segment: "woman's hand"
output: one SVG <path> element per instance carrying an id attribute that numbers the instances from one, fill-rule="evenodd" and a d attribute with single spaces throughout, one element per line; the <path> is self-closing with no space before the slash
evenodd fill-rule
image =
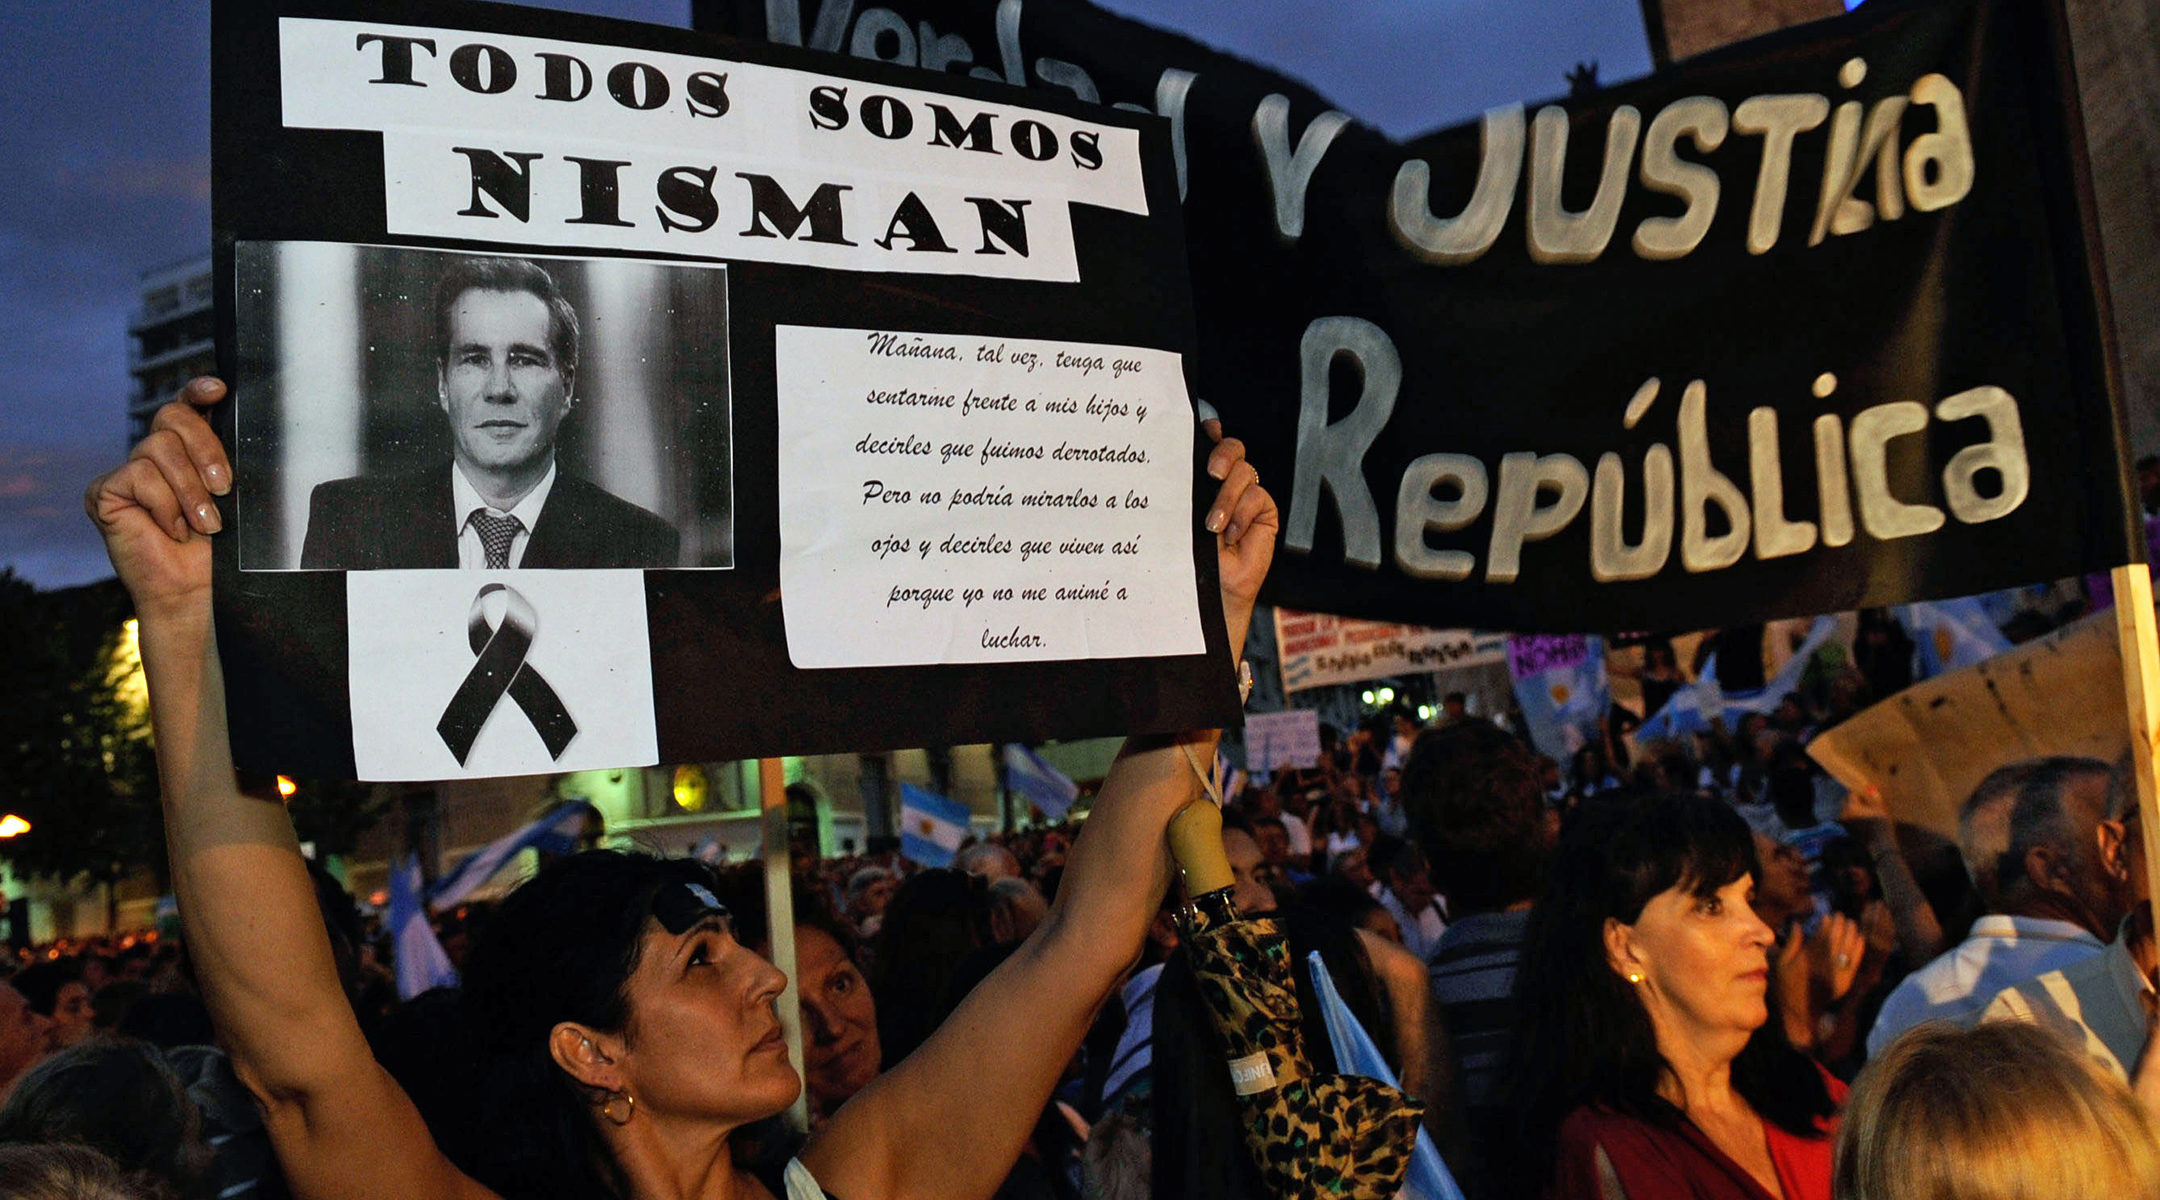
<path id="1" fill-rule="evenodd" d="M 1222 482 L 1204 525 L 1217 535 L 1219 582 L 1226 616 L 1235 634 L 1249 618 L 1272 559 L 1280 518 L 1274 500 L 1258 483 L 1258 473 L 1245 458 L 1243 442 L 1223 436 L 1220 420 L 1205 421 L 1203 429 L 1216 444 L 1207 462 L 1208 475 Z"/>
<path id="2" fill-rule="evenodd" d="M 1857 923 L 1840 913 L 1833 913 L 1826 917 L 1814 935 L 1808 939 L 1810 970 L 1820 991 L 1832 1002 L 1842 999 L 1851 988 L 1858 974 L 1867 942 Z"/>
<path id="3" fill-rule="evenodd" d="M 98 528 L 119 577 L 145 614 L 198 608 L 207 613 L 211 568 L 208 538 L 221 530 L 221 521 L 211 497 L 229 492 L 232 478 L 228 456 L 199 411 L 221 401 L 228 392 L 221 380 L 202 376 L 185 385 L 178 398 L 157 411 L 150 434 L 137 444 L 126 463 L 93 481 L 85 492 L 85 509 Z"/>

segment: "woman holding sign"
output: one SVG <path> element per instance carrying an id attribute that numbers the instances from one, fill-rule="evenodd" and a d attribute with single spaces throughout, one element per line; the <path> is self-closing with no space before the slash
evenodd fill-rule
<path id="1" fill-rule="evenodd" d="M 468 962 L 465 1002 L 473 1035 L 471 1144 L 446 1157 L 404 1091 L 374 1061 L 342 993 L 293 829 L 278 802 L 241 793 L 235 782 L 212 627 L 210 538 L 220 526 L 211 497 L 233 486 L 227 455 L 198 411 L 224 398 L 224 384 L 202 378 L 162 411 L 127 463 L 91 484 L 85 503 L 135 604 L 160 763 L 172 875 L 203 994 L 239 1075 L 256 1098 L 294 1194 L 304 1200 L 504 1196 L 708 1200 L 989 1196 L 1005 1175 L 1094 1013 L 1132 957 L 1170 876 L 1164 837 L 1174 815 L 1200 794 L 1194 761 L 1212 762 L 1214 733 L 1133 739 L 1109 775 L 1044 924 L 913 1054 L 871 1084 L 823 1125 L 781 1176 L 761 1180 L 732 1162 L 729 1133 L 785 1109 L 802 1085 L 788 1061 L 773 1008 L 785 979 L 735 939 L 699 865 L 595 851 L 554 864 L 510 896 Z M 1237 443 L 1213 430 L 1209 474 L 1223 481 L 1206 523 L 1217 536 L 1224 613 L 1234 654 L 1241 653 L 1257 590 L 1272 558 L 1278 513 Z"/>

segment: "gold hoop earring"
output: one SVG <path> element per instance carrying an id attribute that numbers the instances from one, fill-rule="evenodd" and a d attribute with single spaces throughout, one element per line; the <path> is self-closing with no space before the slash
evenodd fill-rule
<path id="1" fill-rule="evenodd" d="M 1639 973 L 1635 972 L 1631 972 L 1626 975 L 1627 981 L 1632 985 L 1639 985 L 1643 980 L 1643 976 Z"/>
<path id="2" fill-rule="evenodd" d="M 607 1098 L 600 1107 L 601 1114 L 610 1124 L 620 1127 L 627 1125 L 634 1115 L 635 1107 L 635 1097 L 625 1090 L 609 1093 Z M 619 1100 L 621 1104 L 621 1114 L 617 1116 L 616 1107 Z"/>

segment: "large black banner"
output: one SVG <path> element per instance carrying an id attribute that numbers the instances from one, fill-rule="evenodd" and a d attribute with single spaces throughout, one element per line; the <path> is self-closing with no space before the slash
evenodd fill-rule
<path id="1" fill-rule="evenodd" d="M 706 27 L 1160 112 L 1173 122 L 1199 327 L 1196 388 L 1246 441 L 1287 518 L 1272 597 L 1299 608 L 1436 625 L 1535 630 L 1677 629 L 1975 592 L 2141 560 L 2105 338 L 2077 122 L 2058 5 L 2027 0 L 1890 3 L 1743 44 L 1583 98 L 1500 107 L 1471 123 L 1397 145 L 1283 77 L 1083 4 L 1039 0 L 701 0 L 696 17 Z"/>
<path id="2" fill-rule="evenodd" d="M 220 0 L 214 11 L 213 172 L 221 369 L 236 387 L 213 417 L 237 464 L 217 553 L 217 616 L 238 760 L 249 769 L 368 779 L 445 779 L 770 755 L 1207 727 L 1234 721 L 1238 705 L 1216 591 L 1214 541 L 1199 525 L 1216 485 L 1203 477 L 1184 367 L 1194 339 L 1168 126 L 1154 117 L 678 30 L 483 5 L 398 1 Z"/>

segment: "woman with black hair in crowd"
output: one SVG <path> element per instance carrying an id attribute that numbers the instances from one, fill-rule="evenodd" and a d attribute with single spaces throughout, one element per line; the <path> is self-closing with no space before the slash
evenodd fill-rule
<path id="1" fill-rule="evenodd" d="M 1829 1200 L 1832 1138 L 1843 1088 L 1781 1038 L 1766 998 L 1772 932 L 1750 907 L 1757 869 L 1751 832 L 1724 803 L 1690 795 L 1587 803 L 1562 836 L 1549 894 L 1533 911 L 1514 996 L 1519 1012 L 1514 1065 L 1502 1084 L 1515 1139 L 1511 1161 L 1515 1194 L 1556 1200 L 1685 1197 L 1701 1200 Z"/>
<path id="2" fill-rule="evenodd" d="M 624 1198 L 671 1200 L 966 1198 L 987 1196 L 1003 1179 L 1093 1015 L 1131 958 L 1170 878 L 1164 835 L 1176 813 L 1199 795 L 1197 764 L 1213 761 L 1214 732 L 1134 739 L 1106 779 L 1044 923 L 927 1041 L 824 1122 L 779 1176 L 760 1178 L 734 1163 L 730 1133 L 787 1108 L 802 1086 L 786 1054 L 774 1006 L 785 977 L 735 940 L 702 863 L 587 851 L 553 863 L 507 897 L 473 948 L 464 977 L 475 1137 L 445 1155 L 405 1094 L 374 1061 L 340 986 L 293 827 L 274 793 L 244 794 L 235 781 L 212 626 L 210 538 L 220 526 L 211 495 L 231 489 L 230 460 L 198 410 L 225 397 L 221 382 L 198 379 L 161 411 L 127 463 L 91 484 L 85 503 L 135 604 L 157 744 L 172 876 L 201 989 L 237 1071 L 257 1100 L 293 1193 L 302 1200 Z M 1210 511 L 1232 658 L 1240 654 L 1258 588 L 1272 556 L 1277 514 L 1238 445 L 1213 431 L 1209 473 L 1224 482 Z"/>

